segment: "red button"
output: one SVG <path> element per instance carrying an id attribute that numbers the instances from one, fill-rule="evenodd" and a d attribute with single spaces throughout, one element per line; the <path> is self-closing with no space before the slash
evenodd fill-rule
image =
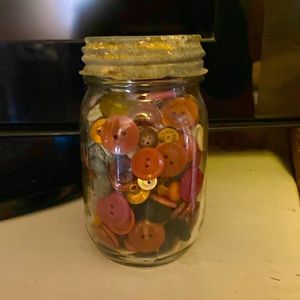
<path id="1" fill-rule="evenodd" d="M 99 199 L 97 205 L 97 211 L 100 218 L 106 224 L 111 227 L 119 227 L 125 224 L 131 217 L 131 209 L 125 197 L 117 192 L 112 192 L 109 196 Z"/>
<path id="2" fill-rule="evenodd" d="M 137 146 L 139 138 L 139 132 L 137 127 L 135 123 L 129 118 L 125 116 L 114 116 L 107 118 L 106 122 L 102 125 L 101 134 L 101 139 L 104 147 L 109 151 L 115 154 L 126 154 L 134 150 Z"/>
<path id="3" fill-rule="evenodd" d="M 150 253 L 156 251 L 160 248 L 163 243 L 165 239 L 165 231 L 163 225 L 156 223 L 152 223 L 146 220 L 138 221 L 135 226 L 128 236 L 128 240 L 130 245 L 139 252 L 146 253 Z"/>
<path id="4" fill-rule="evenodd" d="M 173 100 L 168 101 L 165 105 L 161 110 L 163 116 L 162 121 L 164 125 L 169 126 L 174 126 L 175 128 L 180 130 L 187 127 L 190 127 L 195 124 L 198 119 L 198 107 L 197 103 L 193 99 L 195 98 L 188 98 L 180 97 Z"/>
<path id="5" fill-rule="evenodd" d="M 165 165 L 162 174 L 161 172 L 161 177 L 172 177 L 177 175 L 182 172 L 187 163 L 187 155 L 185 150 L 182 146 L 177 143 L 164 143 L 159 145 L 155 148 L 163 155 L 165 161 Z"/>
<path id="6" fill-rule="evenodd" d="M 147 180 L 148 179 L 152 179 L 156 178 L 160 175 L 163 170 L 164 166 L 164 159 L 162 155 L 159 151 L 154 148 L 145 147 L 147 148 L 143 148 L 136 152 L 132 159 L 131 164 L 134 175 L 141 179 Z"/>
<path id="7" fill-rule="evenodd" d="M 196 200 L 199 193 L 200 193 L 203 183 L 204 176 L 202 172 L 197 168 L 189 168 L 185 173 L 181 179 L 180 186 L 180 194 L 183 201 L 187 202 Z"/>

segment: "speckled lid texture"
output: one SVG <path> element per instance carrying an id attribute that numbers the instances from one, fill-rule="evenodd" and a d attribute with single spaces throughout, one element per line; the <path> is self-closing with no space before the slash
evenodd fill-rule
<path id="1" fill-rule="evenodd" d="M 94 76 L 122 80 L 130 80 L 159 79 L 169 77 L 177 78 L 180 77 L 192 77 L 204 75 L 207 71 L 203 66 L 203 57 L 205 53 L 200 44 L 201 40 L 201 35 L 168 35 L 166 36 L 126 36 L 104 37 L 89 37 L 85 38 L 86 45 L 82 48 L 83 54 L 82 60 L 85 64 L 84 69 L 79 74 L 86 76 Z"/>

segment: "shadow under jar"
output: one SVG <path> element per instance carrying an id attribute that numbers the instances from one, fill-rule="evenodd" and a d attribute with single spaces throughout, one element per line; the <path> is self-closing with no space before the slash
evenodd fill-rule
<path id="1" fill-rule="evenodd" d="M 207 153 L 207 114 L 199 89 L 199 82 L 207 71 L 203 67 L 204 52 L 200 44 L 200 35 L 178 35 L 174 36 L 128 37 L 94 37 L 86 38 L 86 45 L 83 49 L 85 66 L 81 72 L 87 85 L 87 90 L 82 104 L 80 128 L 84 199 L 87 230 L 99 249 L 110 259 L 123 264 L 137 266 L 156 266 L 172 261 L 184 253 L 195 240 L 204 217 L 205 193 L 205 165 Z"/>

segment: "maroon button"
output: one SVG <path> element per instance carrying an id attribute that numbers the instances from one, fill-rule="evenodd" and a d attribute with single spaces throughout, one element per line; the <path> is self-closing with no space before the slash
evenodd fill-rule
<path id="1" fill-rule="evenodd" d="M 97 205 L 97 211 L 100 218 L 106 224 L 111 227 L 119 227 L 125 224 L 131 217 L 131 209 L 125 197 L 117 192 L 112 192 L 109 196 L 99 199 Z"/>
<path id="2" fill-rule="evenodd" d="M 129 118 L 125 116 L 113 116 L 108 118 L 102 126 L 101 130 L 101 134 L 100 134 L 103 145 L 107 150 L 115 154 L 126 154 L 134 150 L 137 146 L 139 138 L 139 132 L 137 127 L 135 123 Z"/>
<path id="3" fill-rule="evenodd" d="M 183 201 L 187 202 L 191 201 L 195 201 L 202 188 L 204 176 L 202 172 L 197 168 L 189 168 L 184 174 L 180 182 L 180 194 Z"/>

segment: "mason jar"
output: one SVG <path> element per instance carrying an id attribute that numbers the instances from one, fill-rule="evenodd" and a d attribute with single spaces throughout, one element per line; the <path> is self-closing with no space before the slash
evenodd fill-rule
<path id="1" fill-rule="evenodd" d="M 172 261 L 181 255 L 194 243 L 204 217 L 205 195 L 205 167 L 207 152 L 207 112 L 199 90 L 199 84 L 207 70 L 203 66 L 204 52 L 200 44 L 201 39 L 199 35 L 176 35 L 171 36 L 109 37 L 89 37 L 85 39 L 86 44 L 83 48 L 83 60 L 85 66 L 81 73 L 87 86 L 87 90 L 82 103 L 80 124 L 83 194 L 87 229 L 90 236 L 102 253 L 112 260 L 124 264 L 136 266 L 154 266 Z"/>

